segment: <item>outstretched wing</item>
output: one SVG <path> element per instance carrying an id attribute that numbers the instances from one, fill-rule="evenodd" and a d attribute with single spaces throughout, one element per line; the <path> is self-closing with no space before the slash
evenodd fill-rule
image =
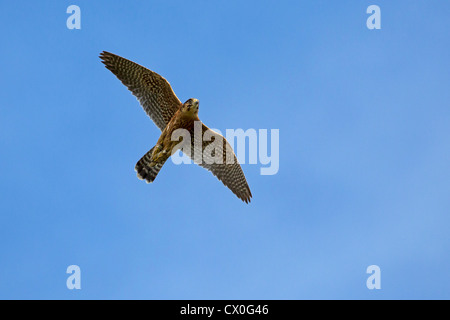
<path id="1" fill-rule="evenodd" d="M 182 104 L 175 94 L 168 81 L 158 74 L 146 68 L 126 59 L 111 53 L 104 51 L 99 55 L 108 70 L 109 69 L 137 98 L 145 111 L 159 128 L 162 131 L 175 113 Z"/>
<path id="2" fill-rule="evenodd" d="M 240 164 L 239 163 L 236 156 L 227 140 L 220 134 L 210 129 L 202 123 L 202 136 L 195 134 L 194 129 L 191 130 L 191 153 L 187 155 L 196 163 L 208 170 L 215 176 L 239 198 L 243 201 L 247 203 L 251 201 L 252 194 Z M 197 159 L 198 155 L 201 155 L 201 159 Z M 215 140 L 217 143 L 214 145 Z"/>

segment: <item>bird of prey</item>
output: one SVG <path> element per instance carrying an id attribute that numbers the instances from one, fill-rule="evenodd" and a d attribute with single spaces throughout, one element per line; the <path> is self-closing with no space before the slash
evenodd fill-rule
<path id="1" fill-rule="evenodd" d="M 100 54 L 102 62 L 136 97 L 148 115 L 162 132 L 155 146 L 138 161 L 135 167 L 138 178 L 152 183 L 166 161 L 177 148 L 186 153 L 185 149 L 181 148 L 179 141 L 172 141 L 172 135 L 176 129 L 186 129 L 190 134 L 190 141 L 184 142 L 190 144 L 190 149 L 194 152 L 187 152 L 188 156 L 198 164 L 211 172 L 240 199 L 246 203 L 250 202 L 252 195 L 242 169 L 230 145 L 225 138 L 202 123 L 198 117 L 199 100 L 192 98 L 183 103 L 178 99 L 168 81 L 158 74 L 146 68 L 131 61 L 111 53 L 104 51 Z M 205 148 L 218 139 L 223 142 L 221 146 L 222 156 L 215 154 L 216 150 L 205 156 Z M 201 129 L 201 142 L 194 133 L 196 126 Z M 204 157 L 199 162 L 195 158 L 196 150 Z M 204 139 L 206 135 L 215 138 Z M 218 158 L 224 161 L 211 161 Z"/>

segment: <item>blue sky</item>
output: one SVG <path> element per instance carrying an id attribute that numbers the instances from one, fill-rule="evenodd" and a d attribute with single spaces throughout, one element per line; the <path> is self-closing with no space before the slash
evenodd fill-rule
<path id="1" fill-rule="evenodd" d="M 121 1 L 79 1 L 3 1 L 0 6 L 0 85 L 0 209 L 0 299 L 450 299 L 450 197 L 450 95 L 448 1 Z M 242 165 L 253 194 L 251 205 L 243 203 L 204 169 L 192 165 L 178 166 L 168 161 L 153 185 L 147 185 L 135 177 L 134 165 L 156 142 L 160 133 L 128 91 L 100 62 L 98 54 L 105 49 L 146 66 L 167 78 L 182 101 L 192 97 L 200 99 L 200 117 L 207 125 L 224 131 L 228 128 L 280 129 L 280 171 L 274 176 L 259 175 L 261 165 Z M 66 267 L 77 264 L 81 269 L 81 290 L 66 289 Z M 366 267 L 377 264 L 381 269 L 381 290 L 366 289 Z M 366 8 L 374 3 L 381 7 L 381 30 L 368 30 Z M 81 7 L 81 30 L 66 29 L 67 9 L 72 3 Z"/>

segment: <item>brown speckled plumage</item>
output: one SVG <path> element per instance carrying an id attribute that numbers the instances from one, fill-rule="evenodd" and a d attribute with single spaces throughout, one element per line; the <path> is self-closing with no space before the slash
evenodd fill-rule
<path id="1" fill-rule="evenodd" d="M 211 172 L 220 180 L 239 198 L 247 203 L 250 202 L 252 195 L 244 174 L 230 145 L 223 136 L 211 130 L 205 125 L 201 123 L 202 133 L 215 137 L 209 141 L 195 141 L 204 135 L 197 137 L 194 133 L 194 124 L 199 121 L 198 114 L 198 100 L 190 99 L 182 104 L 173 91 L 168 81 L 158 74 L 120 56 L 105 51 L 100 54 L 102 61 L 109 70 L 135 95 L 146 112 L 162 132 L 157 144 L 138 161 L 135 168 L 138 177 L 149 182 L 153 182 L 165 162 L 179 143 L 170 139 L 174 129 L 183 128 L 191 133 L 191 154 L 186 154 L 195 160 L 194 155 L 201 145 L 202 161 L 197 163 Z M 223 163 L 213 163 L 213 156 L 203 152 L 215 139 L 223 139 Z"/>

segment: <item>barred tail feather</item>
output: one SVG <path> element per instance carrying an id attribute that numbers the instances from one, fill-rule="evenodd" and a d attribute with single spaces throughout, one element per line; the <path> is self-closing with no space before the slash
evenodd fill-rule
<path id="1" fill-rule="evenodd" d="M 135 167 L 135 171 L 137 172 L 137 177 L 142 180 L 146 180 L 147 184 L 153 182 L 164 164 L 166 160 L 166 159 L 158 163 L 157 163 L 153 166 L 149 165 L 152 163 L 152 153 L 154 148 L 153 148 L 145 154 L 137 163 Z"/>

